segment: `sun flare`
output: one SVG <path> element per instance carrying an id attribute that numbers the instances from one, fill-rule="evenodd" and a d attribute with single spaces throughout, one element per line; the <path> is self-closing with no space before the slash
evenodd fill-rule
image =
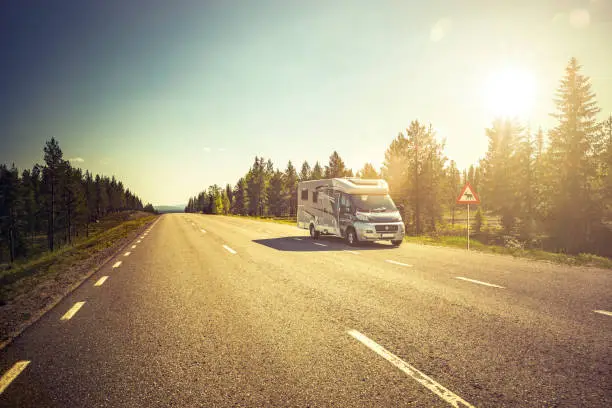
<path id="1" fill-rule="evenodd" d="M 485 101 L 487 110 L 495 116 L 514 117 L 523 117 L 530 114 L 534 104 L 535 94 L 535 79 L 530 71 L 514 68 L 508 68 L 492 73 L 487 79 L 485 86 Z"/>

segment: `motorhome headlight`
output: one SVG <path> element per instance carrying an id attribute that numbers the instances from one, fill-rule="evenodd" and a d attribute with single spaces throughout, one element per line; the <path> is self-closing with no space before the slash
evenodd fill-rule
<path id="1" fill-rule="evenodd" d="M 369 222 L 369 218 L 366 214 L 358 212 L 355 215 L 357 219 L 358 220 L 360 221 Z"/>

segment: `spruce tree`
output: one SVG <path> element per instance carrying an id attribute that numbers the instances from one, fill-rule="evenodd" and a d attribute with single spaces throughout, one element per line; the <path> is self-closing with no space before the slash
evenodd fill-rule
<path id="1" fill-rule="evenodd" d="M 601 220 L 603 209 L 598 185 L 597 162 L 600 131 L 600 125 L 595 117 L 600 112 L 595 99 L 595 94 L 592 90 L 589 78 L 581 73 L 581 66 L 576 59 L 572 57 L 566 68 L 555 98 L 556 111 L 551 115 L 558 120 L 558 125 L 550 131 L 549 163 L 556 176 L 552 180 L 552 190 L 551 211 L 549 223 L 549 232 L 556 238 L 558 248 L 573 253 L 586 249 L 592 238 L 591 233 L 593 229 Z"/>

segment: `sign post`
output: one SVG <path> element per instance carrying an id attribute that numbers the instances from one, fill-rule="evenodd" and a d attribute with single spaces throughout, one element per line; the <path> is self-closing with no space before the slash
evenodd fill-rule
<path id="1" fill-rule="evenodd" d="M 457 204 L 467 204 L 467 246 L 468 252 L 470 249 L 470 204 L 480 204 L 480 200 L 473 187 L 472 187 L 468 181 L 456 201 Z"/>

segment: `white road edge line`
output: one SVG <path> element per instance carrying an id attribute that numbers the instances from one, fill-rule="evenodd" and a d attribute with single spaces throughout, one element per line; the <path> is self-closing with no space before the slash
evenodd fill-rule
<path id="1" fill-rule="evenodd" d="M 385 262 L 402 266 L 408 267 L 412 267 L 413 265 L 408 264 L 392 260 L 385 260 Z"/>
<path id="2" fill-rule="evenodd" d="M 612 316 L 612 312 L 603 310 L 594 310 L 595 313 L 604 314 L 602 315 Z"/>
<path id="3" fill-rule="evenodd" d="M 80 301 L 82 302 L 77 302 L 59 319 L 63 321 L 71 319 L 79 310 L 85 303 L 84 301 Z"/>
<path id="4" fill-rule="evenodd" d="M 29 360 L 22 360 L 16 362 L 8 371 L 4 373 L 0 379 L 0 396 L 4 391 L 19 374 L 27 367 L 30 362 Z"/>
<path id="5" fill-rule="evenodd" d="M 468 278 L 459 276 L 454 278 L 474 283 L 491 287 L 501 288 L 505 288 L 502 286 L 485 282 Z"/>
<path id="6" fill-rule="evenodd" d="M 98 287 L 102 285 L 107 280 L 109 276 L 103 276 L 93 285 L 97 287 Z"/>
<path id="7" fill-rule="evenodd" d="M 118 261 L 112 266 L 113 270 L 114 268 L 118 268 L 122 263 L 122 261 Z"/>
<path id="8" fill-rule="evenodd" d="M 323 246 L 323 247 L 327 247 L 327 245 L 325 244 L 315 242 L 314 245 Z"/>
<path id="9" fill-rule="evenodd" d="M 236 254 L 237 252 L 233 249 L 226 245 L 223 245 L 223 248 L 227 249 L 226 250 L 232 254 Z"/>
<path id="10" fill-rule="evenodd" d="M 397 368 L 425 387 L 452 406 L 458 408 L 463 407 L 476 408 L 430 377 L 404 361 L 400 358 L 387 350 L 382 346 L 356 330 L 349 330 L 347 333 L 354 338 L 385 359 Z"/>
<path id="11" fill-rule="evenodd" d="M 359 255 L 360 253 L 356 251 L 350 250 L 346 250 L 344 251 L 355 255 Z"/>
<path id="12" fill-rule="evenodd" d="M 128 251 L 129 252 L 127 252 L 123 255 L 126 257 L 130 255 L 132 253 Z"/>

